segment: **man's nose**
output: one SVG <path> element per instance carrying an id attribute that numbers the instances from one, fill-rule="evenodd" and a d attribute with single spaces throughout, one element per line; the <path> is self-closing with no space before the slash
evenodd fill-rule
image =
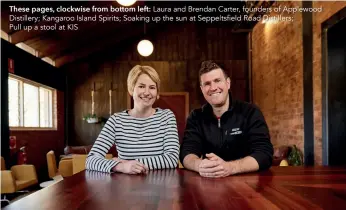
<path id="1" fill-rule="evenodd" d="M 211 83 L 210 90 L 213 91 L 217 89 L 217 87 L 216 83 L 212 82 Z"/>

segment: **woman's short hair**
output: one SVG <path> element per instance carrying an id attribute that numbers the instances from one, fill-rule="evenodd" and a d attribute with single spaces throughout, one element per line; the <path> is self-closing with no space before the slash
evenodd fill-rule
<path id="1" fill-rule="evenodd" d="M 140 75 L 145 74 L 149 76 L 156 84 L 158 92 L 159 92 L 160 88 L 160 79 L 158 74 L 155 69 L 149 66 L 145 66 L 137 65 L 131 69 L 128 75 L 127 82 L 128 92 L 132 95 L 136 83 Z"/>

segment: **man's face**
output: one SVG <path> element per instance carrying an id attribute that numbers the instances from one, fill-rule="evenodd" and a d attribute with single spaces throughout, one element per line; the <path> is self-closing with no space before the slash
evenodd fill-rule
<path id="1" fill-rule="evenodd" d="M 231 83 L 229 78 L 225 78 L 225 76 L 220 68 L 218 68 L 206 73 L 202 74 L 200 80 L 201 78 L 201 86 L 200 86 L 205 99 L 206 99 L 208 103 L 212 105 L 214 107 L 219 107 L 224 105 L 227 99 L 228 95 L 228 91 L 230 88 L 230 83 Z"/>

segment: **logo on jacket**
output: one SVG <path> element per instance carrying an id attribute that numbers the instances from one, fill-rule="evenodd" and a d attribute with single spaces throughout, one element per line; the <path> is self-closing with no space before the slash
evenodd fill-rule
<path id="1" fill-rule="evenodd" d="M 233 128 L 231 131 L 230 135 L 237 135 L 242 134 L 242 130 L 241 132 L 240 128 Z"/>

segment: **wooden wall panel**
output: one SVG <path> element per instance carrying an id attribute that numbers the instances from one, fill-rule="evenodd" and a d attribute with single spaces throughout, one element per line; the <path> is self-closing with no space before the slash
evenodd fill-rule
<path id="1" fill-rule="evenodd" d="M 68 119 L 69 135 L 68 144 L 73 145 L 84 145 L 93 144 L 102 127 L 98 124 L 88 124 L 82 120 L 83 115 L 91 112 L 91 88 L 94 82 L 96 83 L 95 102 L 95 113 L 104 117 L 109 117 L 109 98 L 108 93 L 111 83 L 113 84 L 113 92 L 112 96 L 113 100 L 112 107 L 113 112 L 118 112 L 126 109 L 127 103 L 127 87 L 126 82 L 128 73 L 132 67 L 138 64 L 151 66 L 157 70 L 161 80 L 161 91 L 166 92 L 189 92 L 190 111 L 203 105 L 205 102 L 199 86 L 199 78 L 198 73 L 201 62 L 208 59 L 212 59 L 223 65 L 230 76 L 235 75 L 232 79 L 232 92 L 242 99 L 248 99 L 247 86 L 247 33 L 232 34 L 230 28 L 208 28 L 191 24 L 183 25 L 176 25 L 172 24 L 172 27 L 163 27 L 162 30 L 149 34 L 150 38 L 153 42 L 154 46 L 154 53 L 148 57 L 140 57 L 136 49 L 136 46 L 139 40 L 131 40 L 127 43 L 119 47 L 113 46 L 101 52 L 87 58 L 71 64 L 65 67 L 68 75 L 69 108 Z"/>

